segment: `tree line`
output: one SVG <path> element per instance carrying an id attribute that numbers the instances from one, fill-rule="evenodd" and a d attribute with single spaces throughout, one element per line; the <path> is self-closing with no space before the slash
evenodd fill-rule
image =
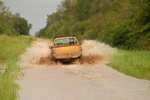
<path id="1" fill-rule="evenodd" d="M 39 31 L 36 35 L 39 36 L 49 38 L 54 38 L 54 36 L 61 35 L 75 34 L 80 41 L 84 39 L 92 39 L 101 41 L 110 45 L 114 47 L 117 47 L 123 49 L 137 49 L 150 50 L 150 0 L 63 0 L 59 6 L 58 4 L 57 11 L 57 12 L 47 16 L 47 22 L 45 27 Z"/>
<path id="2" fill-rule="evenodd" d="M 29 31 L 32 27 L 32 24 L 29 24 L 27 20 L 24 18 L 20 17 L 20 14 L 19 13 L 13 14 L 11 14 L 13 13 L 9 10 L 10 9 L 3 4 L 5 3 L 0 0 L 0 35 L 4 34 L 9 35 L 29 35 Z"/>

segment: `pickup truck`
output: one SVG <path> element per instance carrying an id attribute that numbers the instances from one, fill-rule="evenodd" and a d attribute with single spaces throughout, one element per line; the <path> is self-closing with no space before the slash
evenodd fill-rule
<path id="1" fill-rule="evenodd" d="M 76 35 L 70 35 L 66 36 L 59 36 L 55 37 L 54 42 L 53 40 L 53 44 L 50 48 L 52 49 L 51 56 L 52 54 L 52 60 L 56 62 L 59 61 L 64 62 L 77 60 L 81 61 L 80 60 L 82 56 L 82 52 L 81 43 L 80 45 L 78 41 L 75 36 Z"/>

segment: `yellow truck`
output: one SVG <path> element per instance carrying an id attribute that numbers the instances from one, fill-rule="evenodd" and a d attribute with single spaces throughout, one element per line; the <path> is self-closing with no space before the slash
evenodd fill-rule
<path id="1" fill-rule="evenodd" d="M 58 61 L 64 62 L 68 61 L 72 61 L 79 60 L 79 62 L 82 56 L 82 52 L 81 43 L 80 45 L 78 41 L 75 36 L 76 35 L 68 35 L 66 36 L 61 36 L 55 37 L 54 41 L 53 42 L 53 46 L 49 47 L 52 49 L 51 56 L 52 54 L 52 60 L 57 62 Z"/>

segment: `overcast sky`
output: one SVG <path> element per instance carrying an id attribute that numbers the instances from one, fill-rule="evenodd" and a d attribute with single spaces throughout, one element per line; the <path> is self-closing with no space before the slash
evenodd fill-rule
<path id="1" fill-rule="evenodd" d="M 57 5 L 61 3 L 62 0 L 2 0 L 5 4 L 5 5 L 11 9 L 9 10 L 13 12 L 14 13 L 18 13 L 16 12 L 20 13 L 21 17 L 22 17 L 26 19 L 33 25 L 31 30 L 30 33 L 32 35 L 34 35 L 36 31 L 37 32 L 42 28 L 44 28 L 46 24 L 46 21 L 47 15 L 53 14 L 51 13 L 56 12 L 57 6 Z"/>

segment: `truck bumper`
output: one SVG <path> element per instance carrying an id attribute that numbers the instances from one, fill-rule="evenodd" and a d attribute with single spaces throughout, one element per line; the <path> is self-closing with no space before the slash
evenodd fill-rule
<path id="1" fill-rule="evenodd" d="M 72 59 L 76 58 L 81 57 L 82 54 L 64 54 L 62 55 L 58 55 L 53 57 L 56 59 L 63 60 L 68 59 Z"/>

